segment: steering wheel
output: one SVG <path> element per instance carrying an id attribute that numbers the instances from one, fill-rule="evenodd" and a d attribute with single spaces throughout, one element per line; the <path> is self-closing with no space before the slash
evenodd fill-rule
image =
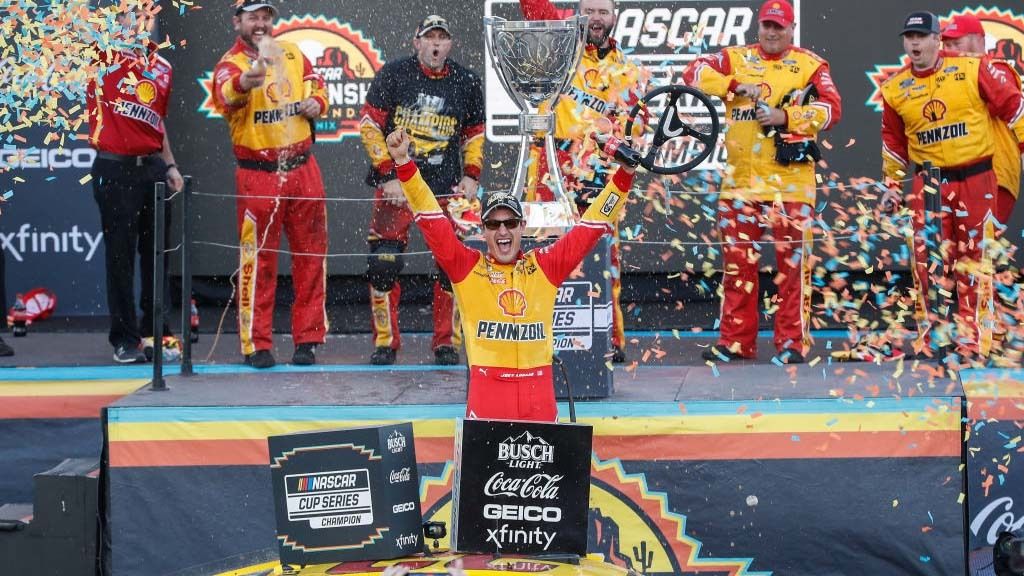
<path id="1" fill-rule="evenodd" d="M 707 95 L 694 88 L 681 85 L 671 85 L 658 88 L 646 94 L 630 111 L 625 128 L 626 142 L 630 143 L 634 121 L 642 109 L 652 110 L 647 105 L 663 94 L 668 94 L 668 101 L 654 131 L 653 138 L 648 153 L 639 163 L 649 171 L 659 174 L 679 174 L 692 170 L 709 156 L 718 142 L 720 124 L 718 114 L 714 105 Z M 655 160 L 663 145 L 676 137 L 693 137 L 703 146 L 697 156 L 682 164 L 671 166 L 656 165 Z M 677 106 L 684 95 L 691 96 L 706 108 L 710 121 L 710 132 L 699 130 L 680 118 L 680 111 Z"/>

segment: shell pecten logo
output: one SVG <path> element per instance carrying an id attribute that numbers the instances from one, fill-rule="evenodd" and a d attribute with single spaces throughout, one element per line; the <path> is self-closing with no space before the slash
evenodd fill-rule
<path id="1" fill-rule="evenodd" d="M 505 315 L 512 317 L 521 317 L 525 315 L 527 303 L 525 295 L 519 289 L 506 289 L 499 294 L 498 299 L 498 303 Z"/>
<path id="2" fill-rule="evenodd" d="M 149 105 L 156 99 L 157 91 L 155 86 L 150 80 L 144 80 L 139 82 L 135 88 L 135 94 L 138 101 L 145 105 Z"/>
<path id="3" fill-rule="evenodd" d="M 931 122 L 941 121 L 945 116 L 947 109 L 946 105 L 940 100 L 934 99 L 927 102 L 924 106 L 922 111 L 925 118 Z"/>

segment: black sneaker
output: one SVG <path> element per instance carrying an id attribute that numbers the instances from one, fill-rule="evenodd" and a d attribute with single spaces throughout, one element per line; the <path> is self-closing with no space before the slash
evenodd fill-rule
<path id="1" fill-rule="evenodd" d="M 316 362 L 315 354 L 316 350 L 316 344 L 310 343 L 304 343 L 297 346 L 293 355 L 292 360 L 292 365 L 314 365 Z"/>
<path id="2" fill-rule="evenodd" d="M 742 355 L 731 351 L 727 348 L 723 346 L 715 345 L 703 351 L 701 355 L 701 358 L 706 361 L 719 362 L 728 362 L 734 360 L 741 360 L 745 358 Z"/>
<path id="3" fill-rule="evenodd" d="M 792 349 L 786 349 L 779 353 L 778 357 L 783 364 L 803 364 L 805 361 L 805 357 L 800 351 Z"/>
<path id="4" fill-rule="evenodd" d="M 380 346 L 375 349 L 370 358 L 370 363 L 373 365 L 393 365 L 396 359 L 397 351 L 390 347 Z"/>
<path id="5" fill-rule="evenodd" d="M 460 359 L 457 350 L 452 346 L 440 346 L 434 350 L 435 362 L 438 365 L 456 365 L 460 364 Z"/>
<path id="6" fill-rule="evenodd" d="M 613 344 L 612 349 L 611 363 L 616 364 L 623 364 L 626 360 L 626 356 L 623 349 L 619 346 Z"/>
<path id="7" fill-rule="evenodd" d="M 118 345 L 115 349 L 113 356 L 114 361 L 121 364 L 144 363 L 146 362 L 146 357 L 142 350 L 137 346 Z"/>
<path id="8" fill-rule="evenodd" d="M 0 338 L 0 357 L 9 357 L 14 355 L 15 353 L 14 349 Z"/>
<path id="9" fill-rule="evenodd" d="M 275 366 L 276 362 L 272 354 L 269 350 L 258 350 L 255 352 L 245 356 L 245 363 L 250 366 L 257 369 L 267 369 Z"/>

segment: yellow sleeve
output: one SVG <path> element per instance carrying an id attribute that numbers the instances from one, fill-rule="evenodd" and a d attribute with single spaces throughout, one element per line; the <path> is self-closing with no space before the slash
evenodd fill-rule
<path id="1" fill-rule="evenodd" d="M 601 192 L 584 213 L 581 220 L 585 223 L 596 223 L 613 225 L 618 221 L 620 213 L 624 208 L 632 183 L 634 175 L 619 167 Z"/>
<path id="2" fill-rule="evenodd" d="M 441 208 L 433 193 L 423 178 L 414 161 L 410 161 L 397 167 L 397 174 L 401 184 L 403 192 L 414 214 L 427 213 L 441 213 Z"/>

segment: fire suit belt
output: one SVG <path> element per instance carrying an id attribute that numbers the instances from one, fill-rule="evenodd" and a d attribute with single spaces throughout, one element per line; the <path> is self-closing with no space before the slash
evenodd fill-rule
<path id="1" fill-rule="evenodd" d="M 156 157 L 156 154 L 137 156 L 129 155 L 125 155 L 99 150 L 96 157 L 106 160 L 127 164 L 133 164 L 136 166 L 142 166 L 149 160 Z"/>
<path id="2" fill-rule="evenodd" d="M 270 172 L 276 172 L 281 171 L 286 172 L 294 170 L 306 164 L 310 156 L 308 152 L 288 158 L 283 161 L 264 161 L 245 159 L 237 159 L 237 164 L 242 168 Z"/>
<path id="3" fill-rule="evenodd" d="M 971 165 L 957 168 L 940 168 L 940 179 L 947 182 L 962 181 L 966 180 L 971 177 L 985 172 L 992 169 L 992 159 L 987 159 Z M 915 163 L 915 172 L 920 173 L 924 172 L 923 166 Z"/>

